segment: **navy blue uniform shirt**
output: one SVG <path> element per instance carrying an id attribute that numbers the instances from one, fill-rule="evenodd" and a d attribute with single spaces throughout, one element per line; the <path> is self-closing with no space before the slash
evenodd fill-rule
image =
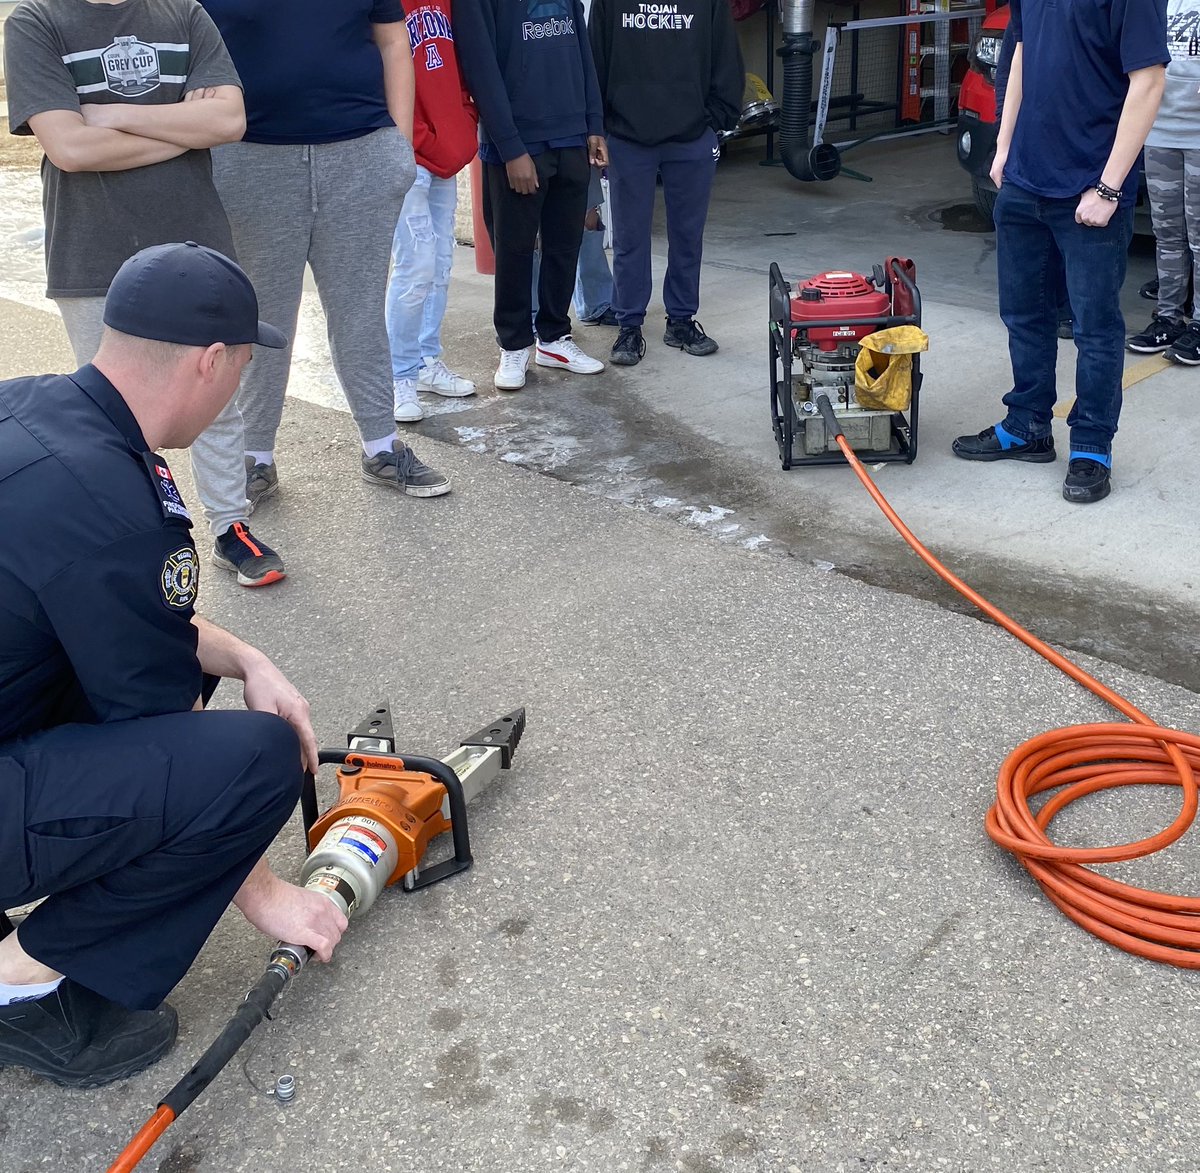
<path id="1" fill-rule="evenodd" d="M 373 25 L 401 22 L 406 19 L 401 0 L 200 0 L 220 32 L 243 83 L 247 123 L 245 141 L 269 144 L 312 144 L 348 140 L 394 124 L 386 105 L 381 54 L 373 39 Z"/>
<path id="2" fill-rule="evenodd" d="M 201 675 L 192 616 L 198 584 L 198 564 L 189 519 L 164 459 L 149 452 L 136 420 L 115 388 L 96 368 L 88 364 L 71 376 L 48 375 L 0 382 L 0 743 L 68 722 L 106 722 L 190 710 L 201 691 Z"/>
<path id="3" fill-rule="evenodd" d="M 1075 199 L 1098 183 L 1113 146 L 1132 71 L 1168 63 L 1165 0 L 1010 0 L 1010 23 L 1015 39 L 1022 44 L 1021 105 L 1003 178 L 1039 196 Z M 1123 208 L 1136 202 L 1140 159 L 1120 184 Z"/>

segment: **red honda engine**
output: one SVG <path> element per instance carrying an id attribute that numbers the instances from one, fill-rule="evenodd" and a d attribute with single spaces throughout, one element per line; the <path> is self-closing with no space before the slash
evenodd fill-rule
<path id="1" fill-rule="evenodd" d="M 790 300 L 791 322 L 806 325 L 808 341 L 822 351 L 835 351 L 845 343 L 857 341 L 879 328 L 875 325 L 842 325 L 848 319 L 881 317 L 891 312 L 889 294 L 863 275 L 847 271 L 828 271 L 796 285 Z M 830 322 L 829 328 L 820 327 L 820 322 Z"/>

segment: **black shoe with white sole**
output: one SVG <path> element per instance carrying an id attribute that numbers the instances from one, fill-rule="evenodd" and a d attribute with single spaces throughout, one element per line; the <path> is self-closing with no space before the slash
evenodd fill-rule
<path id="1" fill-rule="evenodd" d="M 1160 353 L 1171 347 L 1186 329 L 1185 323 L 1175 321 L 1155 314 L 1147 327 L 1142 331 L 1127 338 L 1126 349 L 1136 353 Z"/>
<path id="2" fill-rule="evenodd" d="M 1191 366 L 1200 366 L 1200 322 L 1193 321 L 1188 323 L 1185 329 L 1165 352 L 1164 356 L 1173 363 Z"/>

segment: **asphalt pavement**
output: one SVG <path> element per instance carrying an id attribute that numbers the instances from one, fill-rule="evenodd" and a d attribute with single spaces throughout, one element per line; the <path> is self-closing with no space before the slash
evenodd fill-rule
<path id="1" fill-rule="evenodd" d="M 1193 638 L 1194 488 L 1157 449 L 1193 429 L 1186 372 L 1165 371 L 1130 392 L 1112 501 L 1077 510 L 1057 498 L 1059 467 L 976 469 L 947 456 L 948 437 L 991 421 L 1004 367 L 984 234 L 951 234 L 919 209 L 956 199 L 920 145 L 905 179 L 894 145 L 858 161 L 877 183 L 807 189 L 740 156 L 720 176 L 701 319 L 724 348 L 713 360 L 691 360 L 652 344 L 644 367 L 583 380 L 539 373 L 519 396 L 484 395 L 408 429 L 420 455 L 455 478 L 449 498 L 413 501 L 360 481 L 355 430 L 337 402 L 311 297 L 279 449 L 282 490 L 253 520 L 289 562 L 285 583 L 253 593 L 206 566 L 200 591 L 204 613 L 266 649 L 309 696 L 322 742 L 336 746 L 376 701 L 389 697 L 407 750 L 441 755 L 490 718 L 524 704 L 530 721 L 512 770 L 471 810 L 475 868 L 415 896 L 390 890 L 348 934 L 332 965 L 306 971 L 246 1052 L 170 1130 L 144 1166 L 162 1173 L 430 1170 L 758 1171 L 1199 1169 L 1200 1078 L 1192 974 L 1121 955 L 1068 923 L 982 830 L 1000 762 L 1022 740 L 1056 725 L 1111 718 L 1106 708 L 994 627 L 926 597 L 912 564 L 843 470 L 778 471 L 766 412 L 764 259 L 785 251 L 793 275 L 910 252 L 924 273 L 930 337 L 922 455 L 875 474 L 918 531 L 1027 607 L 1052 638 L 1069 626 L 1106 655 L 1083 663 L 1165 724 L 1200 728 L 1200 704 L 1164 659 Z M 0 1072 L 0 1169 L 101 1170 L 220 1028 L 261 970 L 269 945 L 231 911 L 174 995 L 183 1029 L 175 1052 L 119 1087 L 71 1094 L 14 1071 Z M 29 282 L 38 247 L 20 185 L 5 174 L 0 376 L 71 365 L 59 324 Z M 1071 844 L 1133 839 L 1171 821 L 1177 793 L 1100 797 L 1062 815 L 1055 831 Z M 484 281 L 460 254 L 448 330 L 448 358 L 484 382 L 492 355 Z M 1198 862 L 1195 837 L 1118 873 L 1152 886 L 1192 893 Z M 1120 599 L 1159 641 L 1144 674 L 1106 625 Z M 295 819 L 271 851 L 277 869 L 295 875 L 304 855 Z M 285 1071 L 297 1079 L 297 1100 L 284 1110 L 261 1092 Z M 579 340 L 597 354 L 612 332 L 589 330 Z"/>

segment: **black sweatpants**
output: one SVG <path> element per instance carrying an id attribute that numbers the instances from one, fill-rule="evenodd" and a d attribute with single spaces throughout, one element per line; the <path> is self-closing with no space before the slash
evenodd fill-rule
<path id="1" fill-rule="evenodd" d="M 531 195 L 518 194 L 510 188 L 505 165 L 486 164 L 485 221 L 496 260 L 494 322 L 499 346 L 507 351 L 529 347 L 534 340 L 531 290 L 534 252 L 540 238 L 539 308 L 534 326 L 541 342 L 553 342 L 571 333 L 569 314 L 587 205 L 590 170 L 586 146 L 548 150 L 533 157 L 540 187 Z"/>
<path id="2" fill-rule="evenodd" d="M 303 778 L 298 737 L 280 717 L 256 712 L 194 712 L 97 725 L 70 724 L 0 746 L 0 909 L 47 897 L 18 928 L 21 945 L 31 957 L 130 1009 L 153 1009 L 184 975 L 227 906 L 294 808 Z"/>

